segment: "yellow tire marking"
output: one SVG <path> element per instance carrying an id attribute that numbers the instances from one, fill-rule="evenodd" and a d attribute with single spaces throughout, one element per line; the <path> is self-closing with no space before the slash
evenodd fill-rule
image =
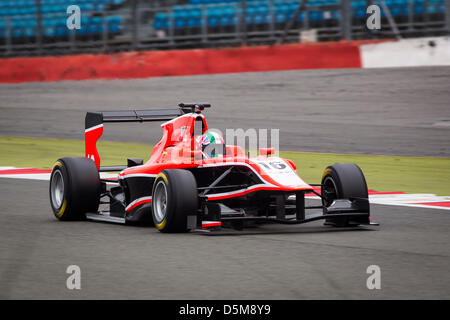
<path id="1" fill-rule="evenodd" d="M 167 222 L 167 221 L 164 217 L 164 220 L 160 223 L 156 225 L 157 229 L 160 230 L 164 229 L 165 226 Z"/>
<path id="2" fill-rule="evenodd" d="M 62 163 L 60 161 L 56 161 L 52 168 L 52 170 L 57 166 L 62 167 Z"/>
<path id="3" fill-rule="evenodd" d="M 66 209 L 67 205 L 67 200 L 65 199 L 62 206 L 61 207 L 57 214 L 57 217 L 60 218 L 62 217 Z M 52 172 L 58 165 L 58 167 L 62 167 L 63 165 L 60 161 L 56 161 L 54 165 L 53 164 Z"/>
<path id="4" fill-rule="evenodd" d="M 324 179 L 326 175 L 331 174 L 331 168 L 330 170 L 329 168 L 325 170 L 322 176 L 322 182 L 323 180 Z"/>
<path id="5" fill-rule="evenodd" d="M 168 184 L 168 180 L 165 174 L 161 172 L 162 173 L 159 173 L 156 179 L 160 178 L 161 177 L 166 183 L 167 186 Z"/>
<path id="6" fill-rule="evenodd" d="M 61 218 L 65 211 L 67 206 L 67 200 L 64 200 L 63 204 L 57 215 L 60 219 Z"/>
<path id="7" fill-rule="evenodd" d="M 159 179 L 157 178 L 162 178 L 165 182 L 167 187 L 169 183 L 168 182 L 167 176 L 163 173 L 161 171 L 161 174 L 160 172 L 155 180 L 155 182 Z M 157 229 L 160 230 L 164 229 L 167 223 L 167 221 L 165 217 L 162 222 L 158 224 L 156 224 Z"/>

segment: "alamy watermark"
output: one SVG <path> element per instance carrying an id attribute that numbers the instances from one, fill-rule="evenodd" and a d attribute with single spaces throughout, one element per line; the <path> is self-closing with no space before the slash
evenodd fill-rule
<path id="1" fill-rule="evenodd" d="M 262 129 L 251 128 L 246 130 L 242 129 L 225 129 L 225 136 L 220 129 L 208 129 L 208 133 L 214 133 L 221 137 L 225 137 L 224 142 L 205 145 L 202 140 L 202 133 L 201 128 L 194 127 L 191 149 L 188 147 L 190 132 L 187 132 L 185 127 L 181 127 L 180 129 L 176 129 L 172 134 L 172 141 L 181 142 L 181 146 L 177 148 L 173 148 L 164 151 L 165 161 L 169 161 L 178 164 L 200 163 L 204 158 L 209 158 L 214 154 L 215 163 L 241 162 L 245 156 L 255 157 L 258 156 L 258 151 L 262 149 L 271 149 L 270 154 L 276 157 L 279 156 L 279 129 Z"/>
<path id="2" fill-rule="evenodd" d="M 381 28 L 381 10 L 379 6 L 377 5 L 369 5 L 366 10 L 366 14 L 367 14 L 371 15 L 367 18 L 366 22 L 366 25 L 369 30 L 380 30 Z"/>
<path id="3" fill-rule="evenodd" d="M 66 283 L 66 285 L 67 289 L 72 290 L 81 290 L 81 270 L 79 266 L 77 265 L 69 265 L 66 270 L 66 273 L 71 275 L 67 278 Z"/>
<path id="4" fill-rule="evenodd" d="M 371 275 L 367 278 L 366 285 L 369 290 L 372 290 L 377 289 L 377 290 L 381 289 L 381 270 L 379 266 L 377 265 L 371 265 L 367 267 L 366 272 L 366 273 Z"/>
<path id="5" fill-rule="evenodd" d="M 66 21 L 66 25 L 69 30 L 74 30 L 74 29 L 78 30 L 81 29 L 81 10 L 79 6 L 75 5 L 71 5 L 67 8 L 66 13 L 71 16 L 69 16 Z"/>

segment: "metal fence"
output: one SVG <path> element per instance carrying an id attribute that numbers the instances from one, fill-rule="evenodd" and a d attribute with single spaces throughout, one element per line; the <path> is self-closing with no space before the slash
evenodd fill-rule
<path id="1" fill-rule="evenodd" d="M 325 41 L 412 37 L 444 35 L 450 34 L 450 0 L 370 0 L 366 1 L 336 0 L 296 0 L 247 1 L 220 3 L 205 5 L 193 5 L 185 1 L 170 1 L 150 2 L 135 0 L 129 0 L 118 6 L 111 6 L 99 11 L 82 12 L 81 29 L 68 30 L 65 22 L 69 15 L 65 12 L 43 13 L 41 0 L 35 0 L 36 12 L 17 16 L 0 15 L 0 56 L 39 55 L 52 55 L 82 53 L 105 53 L 122 51 L 250 45 L 300 42 L 305 41 Z M 369 30 L 366 24 L 369 15 L 366 9 L 373 4 L 378 5 L 381 9 L 380 29 Z M 57 21 L 49 26 L 49 21 Z"/>

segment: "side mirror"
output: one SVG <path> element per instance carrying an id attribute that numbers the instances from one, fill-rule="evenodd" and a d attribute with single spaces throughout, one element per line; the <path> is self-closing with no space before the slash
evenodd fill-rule
<path id="1" fill-rule="evenodd" d="M 275 149 L 273 148 L 260 148 L 259 150 L 259 154 L 263 156 L 268 156 L 275 153 Z"/>
<path id="2" fill-rule="evenodd" d="M 137 158 L 130 158 L 132 159 L 127 159 L 127 167 L 132 167 L 136 166 L 143 165 L 143 159 Z"/>

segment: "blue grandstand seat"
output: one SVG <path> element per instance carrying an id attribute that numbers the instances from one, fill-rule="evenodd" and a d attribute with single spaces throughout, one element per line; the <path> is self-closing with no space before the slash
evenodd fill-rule
<path id="1" fill-rule="evenodd" d="M 206 8 L 207 25 L 213 27 L 221 25 L 222 26 L 235 25 L 237 20 L 237 13 L 241 12 L 240 0 L 190 0 L 188 5 L 181 5 L 175 6 L 173 12 L 169 13 L 156 13 L 153 27 L 156 29 L 166 29 L 170 27 L 169 24 L 170 17 L 174 18 L 174 28 L 199 27 L 202 25 L 202 8 Z M 247 24 L 267 24 L 271 22 L 272 16 L 268 0 L 247 0 L 246 17 Z M 273 0 L 273 18 L 275 23 L 284 23 L 290 19 L 300 4 L 300 0 L 293 1 L 281 0 Z M 321 11 L 309 12 L 309 19 L 313 21 L 328 19 L 337 19 L 339 16 L 338 10 L 331 11 L 331 15 L 326 15 Z M 353 0 L 352 5 L 355 17 L 366 17 L 366 9 L 367 5 L 365 0 Z M 340 0 L 309 0 L 308 6 L 317 6 L 338 4 Z M 301 14 L 298 19 L 301 22 L 304 18 L 304 14 Z M 394 10 L 396 14 L 401 14 L 402 10 Z M 395 0 L 405 2 L 406 0 Z M 432 0 L 435 1 L 444 1 L 442 0 Z"/>
<path id="2" fill-rule="evenodd" d="M 37 10 L 35 0 L 2 0 L 0 3 L 0 37 L 5 37 L 7 28 L 6 24 L 7 18 L 10 22 L 11 35 L 14 37 L 34 37 L 36 34 L 36 16 Z M 63 36 L 72 32 L 66 28 L 66 23 L 67 15 L 66 11 L 68 6 L 74 4 L 74 0 L 41 0 L 41 6 L 43 33 L 46 37 Z M 80 7 L 82 14 L 82 29 L 77 31 L 79 34 L 96 33 L 102 32 L 103 26 L 101 18 L 87 16 L 93 11 L 101 11 L 105 10 L 107 5 L 111 4 L 118 5 L 123 4 L 125 0 L 76 0 L 75 3 Z M 121 16 L 107 17 L 108 32 L 119 32 L 121 28 L 122 20 Z M 83 25 L 88 26 L 83 29 Z"/>

